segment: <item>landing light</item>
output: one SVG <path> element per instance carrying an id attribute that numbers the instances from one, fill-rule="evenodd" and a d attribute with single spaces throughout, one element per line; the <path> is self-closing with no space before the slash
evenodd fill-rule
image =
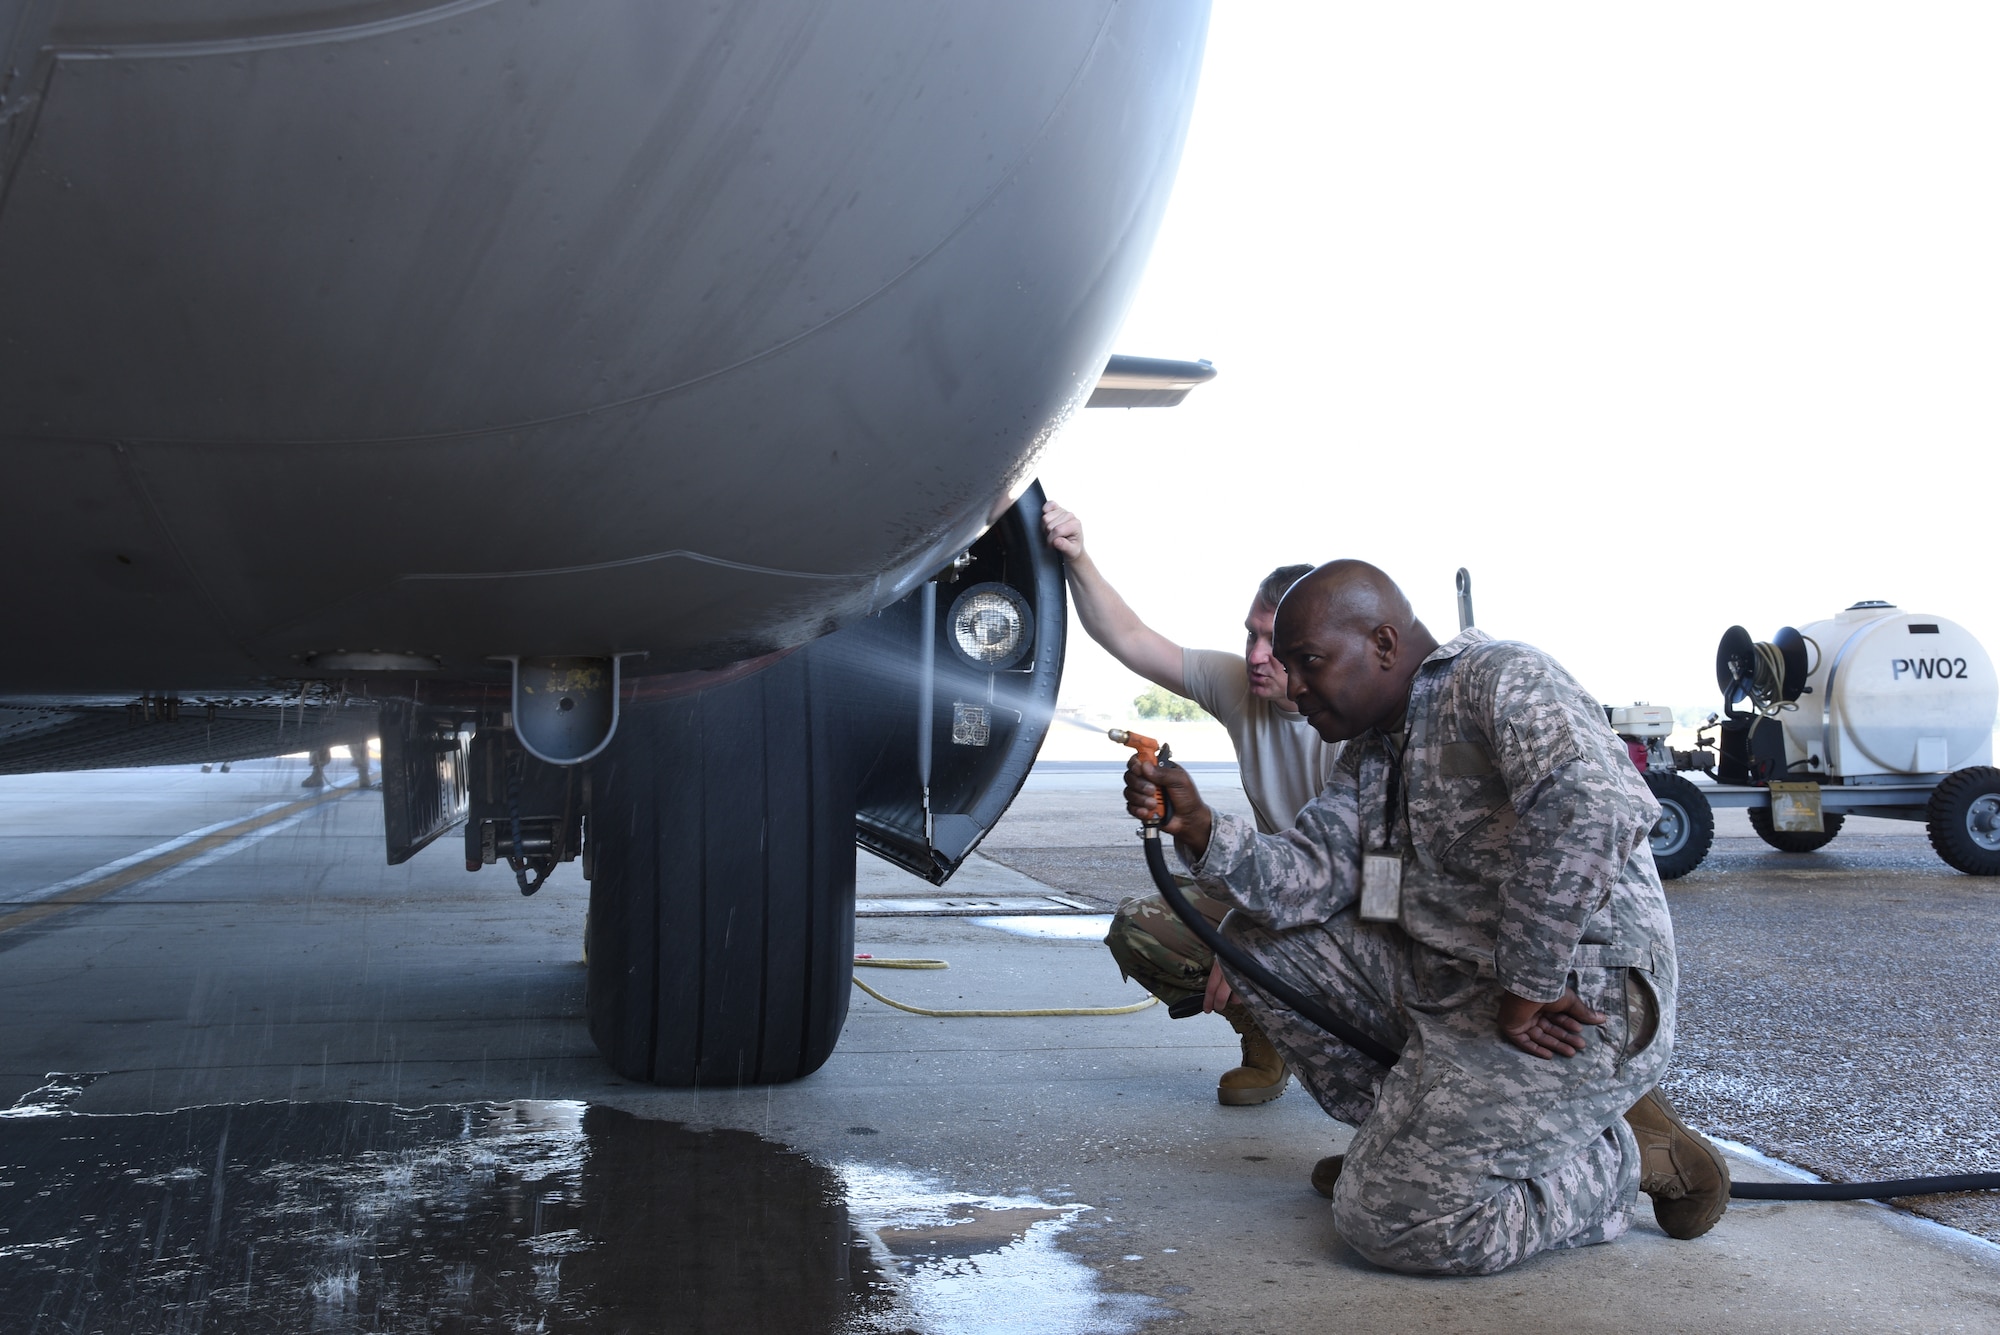
<path id="1" fill-rule="evenodd" d="M 1005 583 L 987 582 L 964 590 L 951 606 L 948 623 L 951 644 L 963 658 L 974 665 L 992 671 L 1003 670 L 1019 663 L 1033 645 L 1034 619 L 1024 597 Z"/>

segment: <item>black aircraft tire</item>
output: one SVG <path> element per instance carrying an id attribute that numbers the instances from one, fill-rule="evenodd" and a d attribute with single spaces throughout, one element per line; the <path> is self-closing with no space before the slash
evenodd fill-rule
<path id="1" fill-rule="evenodd" d="M 1927 831 L 1932 845 L 1942 860 L 1963 873 L 1980 876 L 2000 876 L 2000 768 L 1975 767 L 1952 772 L 1933 790 L 1927 806 Z"/>
<path id="2" fill-rule="evenodd" d="M 1677 774 L 1647 770 L 1644 774 L 1645 781 L 1662 808 L 1662 815 L 1650 836 L 1656 868 L 1662 880 L 1678 879 L 1697 868 L 1709 853 L 1714 833 L 1714 818 L 1712 808 L 1698 787 Z"/>
<path id="3" fill-rule="evenodd" d="M 1788 853 L 1809 853 L 1824 847 L 1836 837 L 1844 823 L 1844 814 L 1823 814 L 1823 831 L 1818 833 L 1806 832 L 1783 832 L 1774 830 L 1768 808 L 1752 807 L 1747 812 L 1751 826 L 1761 840 L 1776 850 Z"/>
<path id="4" fill-rule="evenodd" d="M 627 708 L 613 743 L 593 766 L 590 831 L 595 843 L 587 933 L 587 1016 L 593 1040 L 615 1070 L 629 1079 L 665 1086 L 734 1086 L 786 1082 L 812 1073 L 831 1055 L 847 1015 L 854 939 L 854 786 L 848 776 L 827 675 L 802 651 L 745 680 L 683 697 Z"/>

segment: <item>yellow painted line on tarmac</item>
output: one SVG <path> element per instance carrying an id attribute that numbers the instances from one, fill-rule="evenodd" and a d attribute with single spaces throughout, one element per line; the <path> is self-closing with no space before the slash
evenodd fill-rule
<path id="1" fill-rule="evenodd" d="M 354 785 L 346 785 L 272 808 L 213 830 L 199 838 L 105 874 L 9 912 L 0 913 L 0 934 L 24 928 L 54 915 L 94 901 L 190 861 L 215 852 L 244 837 L 322 805 L 338 801 L 363 790 Z"/>

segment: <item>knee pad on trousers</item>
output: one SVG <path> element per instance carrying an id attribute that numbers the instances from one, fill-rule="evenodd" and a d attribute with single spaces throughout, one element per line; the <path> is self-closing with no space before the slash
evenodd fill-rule
<path id="1" fill-rule="evenodd" d="M 1103 941 L 1125 978 L 1137 982 L 1150 993 L 1170 1004 L 1189 996 L 1200 996 L 1206 983 L 1206 969 L 1197 972 L 1159 945 L 1155 937 L 1137 921 L 1126 916 L 1123 910 L 1131 905 L 1129 901 L 1115 917 Z"/>

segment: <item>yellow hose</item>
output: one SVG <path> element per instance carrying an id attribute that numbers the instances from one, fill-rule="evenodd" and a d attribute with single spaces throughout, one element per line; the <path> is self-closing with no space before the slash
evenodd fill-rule
<path id="1" fill-rule="evenodd" d="M 909 1005 L 890 998 L 873 989 L 856 976 L 853 983 L 870 997 L 893 1008 L 917 1015 L 936 1018 L 1010 1018 L 1114 1016 L 1132 1014 L 1158 1004 L 1158 998 L 1149 996 L 1141 1002 L 1119 1007 L 1095 1008 L 1046 1008 L 1003 1010 L 987 1009 L 935 1009 Z M 856 967 L 927 970 L 949 968 L 946 961 L 922 959 L 880 959 L 872 957 L 856 957 L 853 962 Z"/>

